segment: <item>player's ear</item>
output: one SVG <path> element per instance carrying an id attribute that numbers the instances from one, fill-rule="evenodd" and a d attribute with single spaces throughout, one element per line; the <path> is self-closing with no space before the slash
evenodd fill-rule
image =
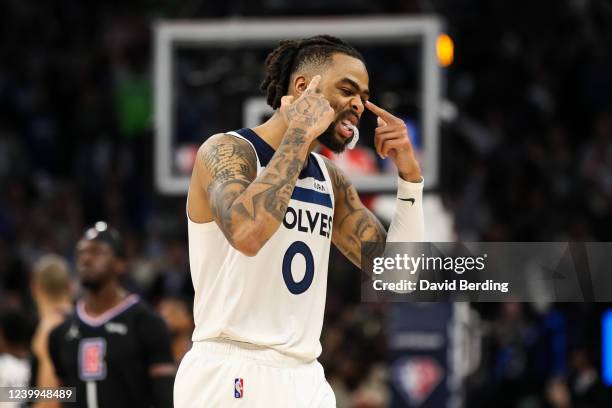
<path id="1" fill-rule="evenodd" d="M 294 77 L 293 84 L 293 90 L 294 94 L 298 96 L 298 97 L 305 91 L 308 86 L 310 80 L 303 75 L 297 75 Z"/>

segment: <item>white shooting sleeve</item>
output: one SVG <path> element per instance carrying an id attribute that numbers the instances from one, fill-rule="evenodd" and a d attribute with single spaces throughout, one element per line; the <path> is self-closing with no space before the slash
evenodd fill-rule
<path id="1" fill-rule="evenodd" d="M 423 201 L 423 189 L 424 183 L 422 177 L 420 182 L 414 183 L 406 181 L 398 176 L 398 185 L 396 205 L 396 209 L 389 228 L 386 242 L 421 242 L 425 241 L 424 226 Z"/>

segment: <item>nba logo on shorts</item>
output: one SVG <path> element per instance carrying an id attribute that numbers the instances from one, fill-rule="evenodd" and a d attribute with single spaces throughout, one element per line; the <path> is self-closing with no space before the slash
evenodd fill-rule
<path id="1" fill-rule="evenodd" d="M 234 396 L 236 398 L 243 398 L 243 379 L 241 378 L 237 378 L 235 379 Z"/>

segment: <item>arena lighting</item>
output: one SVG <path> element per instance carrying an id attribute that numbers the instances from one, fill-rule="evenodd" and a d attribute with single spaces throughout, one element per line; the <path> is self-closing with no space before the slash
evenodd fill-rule
<path id="1" fill-rule="evenodd" d="M 447 34 L 443 33 L 438 36 L 436 43 L 436 51 L 438 59 L 439 65 L 443 67 L 447 67 L 451 65 L 454 59 L 454 44 L 451 38 Z"/>

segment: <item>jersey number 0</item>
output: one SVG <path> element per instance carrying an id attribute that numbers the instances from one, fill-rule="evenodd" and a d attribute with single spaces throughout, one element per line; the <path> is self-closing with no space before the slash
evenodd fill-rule
<path id="1" fill-rule="evenodd" d="M 305 292 L 311 286 L 314 276 L 314 260 L 313 255 L 309 247 L 303 241 L 296 241 L 292 244 L 291 244 L 284 255 L 282 269 L 283 277 L 287 287 L 292 294 L 297 295 Z M 293 259 L 297 254 L 301 254 L 304 257 L 306 266 L 304 276 L 301 281 L 297 282 L 293 279 L 292 271 L 291 268 Z"/>

